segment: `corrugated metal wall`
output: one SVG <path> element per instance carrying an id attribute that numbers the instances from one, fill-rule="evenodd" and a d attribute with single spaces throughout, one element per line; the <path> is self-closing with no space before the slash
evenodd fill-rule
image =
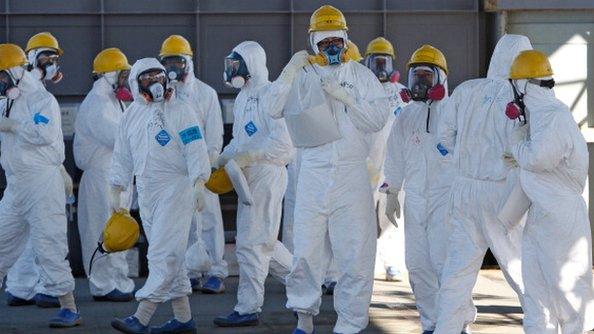
<path id="1" fill-rule="evenodd" d="M 309 0 L 80 0 L 73 1 L 0 0 L 0 42 L 11 42 L 24 46 L 31 35 L 43 31 L 49 31 L 56 35 L 64 52 L 60 65 L 66 77 L 57 85 L 49 85 L 49 90 L 56 95 L 66 115 L 80 103 L 92 85 L 91 66 L 94 56 L 103 48 L 118 47 L 124 51 L 131 62 L 139 58 L 156 55 L 163 40 L 171 34 L 180 34 L 186 37 L 195 48 L 196 75 L 215 88 L 224 102 L 231 100 L 236 92 L 224 86 L 222 79 L 223 59 L 235 45 L 244 40 L 254 40 L 260 42 L 267 52 L 271 79 L 275 79 L 294 52 L 308 47 L 307 30 L 311 13 L 323 4 L 331 4 L 344 11 L 349 27 L 349 36 L 363 51 L 370 40 L 383 35 L 394 43 L 397 55 L 397 67 L 404 75 L 406 61 L 412 52 L 422 44 L 431 44 L 441 49 L 448 59 L 450 90 L 464 80 L 484 74 L 485 24 L 478 0 L 340 0 L 329 1 Z M 70 221 L 72 260 L 75 271 L 80 273 L 76 221 Z M 73 163 L 70 137 L 66 130 L 67 152 L 66 166 L 77 182 L 80 176 Z M 228 230 L 233 229 L 233 203 L 224 199 L 223 207 L 227 209 L 225 223 Z M 224 109 L 232 104 L 223 102 Z"/>

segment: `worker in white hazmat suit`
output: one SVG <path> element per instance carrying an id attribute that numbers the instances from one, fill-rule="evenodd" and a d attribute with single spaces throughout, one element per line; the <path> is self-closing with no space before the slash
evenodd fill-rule
<path id="1" fill-rule="evenodd" d="M 270 86 L 265 51 L 257 42 L 245 41 L 236 46 L 225 59 L 225 70 L 224 75 L 226 83 L 235 88 L 241 88 L 234 105 L 234 115 L 233 138 L 216 162 L 217 167 L 226 165 L 229 160 L 234 160 L 242 169 L 254 199 L 253 205 L 238 203 L 237 221 L 236 254 L 239 266 L 238 301 L 232 313 L 226 316 L 217 317 L 214 321 L 216 325 L 225 327 L 257 325 L 264 299 L 264 283 L 270 267 L 270 271 L 284 270 L 283 279 L 289 272 L 291 264 L 291 254 L 278 241 L 282 208 L 282 200 L 287 184 L 287 177 L 285 165 L 291 161 L 294 151 L 286 126 L 282 120 L 275 120 L 270 117 L 263 100 Z"/>
<path id="2" fill-rule="evenodd" d="M 440 277 L 447 254 L 448 237 L 451 231 L 448 214 L 448 196 L 455 172 L 449 152 L 437 144 L 437 129 L 443 115 L 442 111 L 448 97 L 447 82 L 447 62 L 441 51 L 429 45 L 424 45 L 413 53 L 408 64 L 409 69 L 408 82 L 409 90 L 405 92 L 410 95 L 413 102 L 404 107 L 392 129 L 388 143 L 385 167 L 387 192 L 386 215 L 390 221 L 395 221 L 394 215 L 400 216 L 400 207 L 397 195 L 402 188 L 406 194 L 404 205 L 405 252 L 410 284 L 414 293 L 416 305 L 419 312 L 423 334 L 431 334 L 435 328 L 437 317 L 436 299 L 439 289 Z M 468 301 L 469 312 L 473 312 L 470 297 Z"/>
<path id="3" fill-rule="evenodd" d="M 206 84 L 195 77 L 194 73 L 193 52 L 189 42 L 183 37 L 179 35 L 170 35 L 162 44 L 158 58 L 166 69 L 170 83 L 175 89 L 176 97 L 192 106 L 198 118 L 200 127 L 203 131 L 211 166 L 217 160 L 223 145 L 223 123 L 221 109 L 216 91 Z M 223 293 L 225 288 L 223 281 L 228 275 L 227 262 L 223 259 L 225 244 L 223 223 L 219 197 L 207 189 L 204 194 L 205 200 L 205 207 L 201 212 L 194 215 L 186 257 L 186 265 L 193 289 L 200 290 L 205 293 Z"/>
<path id="4" fill-rule="evenodd" d="M 80 105 L 75 123 L 75 133 L 73 149 L 76 164 L 83 172 L 79 186 L 78 219 L 78 226 L 80 235 L 84 268 L 89 278 L 89 286 L 91 294 L 96 301 L 129 301 L 133 299 L 134 282 L 128 276 L 127 252 L 117 252 L 94 258 L 91 274 L 89 270 L 90 263 L 105 225 L 112 213 L 109 206 L 109 170 L 118 128 L 125 108 L 124 102 L 132 100 L 132 95 L 128 87 L 128 77 L 130 66 L 126 57 L 119 49 L 109 48 L 100 52 L 95 58 L 93 64 L 93 73 L 96 79 L 91 90 Z M 129 185 L 121 197 L 122 207 L 130 209 L 132 186 Z"/>
<path id="5" fill-rule="evenodd" d="M 17 261 L 8 273 L 6 282 L 7 302 L 8 306 L 15 306 L 36 304 L 37 306 L 45 308 L 54 308 L 61 307 L 58 299 L 49 295 L 43 291 L 43 287 L 40 281 L 39 267 L 35 262 L 35 256 L 33 252 L 33 248 L 29 239 L 23 252 Z M 32 36 L 28 41 L 25 51 L 26 52 L 28 61 L 27 70 L 44 85 L 48 82 L 56 83 L 60 82 L 63 76 L 59 69 L 59 60 L 63 52 L 59 45 L 58 41 L 50 32 L 42 32 Z M 73 183 L 70 176 L 62 164 L 60 171 L 64 179 L 66 194 L 71 202 L 74 200 L 73 191 Z"/>
<path id="6" fill-rule="evenodd" d="M 464 326 L 474 321 L 477 311 L 465 312 L 487 249 L 492 251 L 507 281 L 523 303 L 523 286 L 521 276 L 521 245 L 522 223 L 508 227 L 497 219 L 497 215 L 510 190 L 518 182 L 509 166 L 505 165 L 501 157 L 509 144 L 513 125 L 504 114 L 506 105 L 513 96 L 509 83 L 505 81 L 514 56 L 521 51 L 532 48 L 530 42 L 526 37 L 517 35 L 505 35 L 499 41 L 492 56 L 487 78 L 467 81 L 457 87 L 444 106 L 442 120 L 439 125 L 438 143 L 451 154 L 457 174 L 453 183 L 450 196 L 451 233 L 437 301 L 438 317 L 435 333 L 448 334 L 460 332 Z"/>
<path id="7" fill-rule="evenodd" d="M 339 316 L 333 332 L 342 333 L 358 333 L 368 325 L 368 310 L 372 294 L 373 272 L 377 237 L 372 195 L 366 163 L 373 134 L 383 128 L 389 116 L 385 95 L 379 82 L 369 69 L 345 56 L 345 46 L 348 39 L 346 21 L 342 13 L 332 6 L 323 6 L 313 13 L 310 20 L 310 43 L 316 55 L 312 60 L 315 64 L 310 67 L 307 52 L 301 51 L 295 54 L 271 88 L 272 117 L 284 117 L 295 145 L 301 148 L 301 160 L 296 195 L 294 230 L 294 250 L 293 267 L 287 281 L 287 306 L 298 313 L 298 325 L 293 333 L 313 333 L 313 316 L 318 314 L 321 301 L 321 283 L 328 267 L 329 254 L 333 254 L 338 271 L 337 284 L 334 292 L 335 308 Z"/>
<path id="8" fill-rule="evenodd" d="M 81 319 L 75 304 L 73 295 L 74 281 L 68 261 L 67 224 L 65 213 L 65 192 L 64 181 L 60 169 L 65 157 L 59 105 L 54 97 L 48 93 L 40 81 L 24 68 L 27 62 L 23 49 L 13 44 L 0 44 L 0 95 L 6 99 L 0 120 L 0 162 L 6 174 L 7 186 L 0 204 L 0 282 L 24 250 L 26 242 L 30 237 L 35 263 L 39 265 L 40 283 L 44 294 L 58 298 L 61 308 L 57 316 L 49 321 L 51 327 L 72 327 L 80 324 Z"/>
<path id="9" fill-rule="evenodd" d="M 368 159 L 368 168 L 374 193 L 374 198 L 379 228 L 378 235 L 376 258 L 376 267 L 381 266 L 386 280 L 391 281 L 402 281 L 402 259 L 404 252 L 402 245 L 404 240 L 401 230 L 397 229 L 397 224 L 393 224 L 384 213 L 386 205 L 386 196 L 380 193 L 379 189 L 385 179 L 384 170 L 384 162 L 386 155 L 386 148 L 390 132 L 398 116 L 407 103 L 402 100 L 400 93 L 406 87 L 398 82 L 401 73 L 394 68 L 395 54 L 393 45 L 383 37 L 378 37 L 368 44 L 365 55 L 364 63 L 376 76 L 381 83 L 385 92 L 389 99 L 388 109 L 390 113 L 388 121 L 382 130 L 377 134 Z"/>
<path id="10" fill-rule="evenodd" d="M 151 318 L 158 304 L 171 301 L 174 318 L 160 327 L 150 327 L 150 333 L 163 333 L 193 331 L 196 326 L 191 314 L 188 296 L 192 292 L 184 262 L 192 216 L 195 210 L 201 211 L 204 205 L 204 184 L 210 176 L 210 165 L 206 147 L 196 114 L 185 102 L 172 98 L 173 93 L 168 87 L 164 68 L 156 58 L 144 58 L 137 61 L 132 67 L 129 78 L 129 84 L 135 101 L 127 108 L 121 121 L 115 145 L 110 173 L 111 210 L 115 211 L 122 207 L 121 192 L 127 189 L 135 175 L 142 222 L 149 246 L 147 255 L 148 259 L 149 275 L 144 285 L 135 295 L 140 304 L 135 314 L 123 319 L 116 318 L 112 322 L 113 327 L 123 332 L 146 332 Z"/>
<path id="11" fill-rule="evenodd" d="M 593 314 L 594 292 L 592 284 L 592 253 L 591 232 L 587 206 L 582 196 L 588 171 L 588 147 L 568 107 L 556 98 L 552 89 L 554 85 L 553 72 L 546 55 L 538 51 L 530 50 L 522 52 L 515 58 L 510 71 L 510 80 L 516 96 L 508 108 L 515 109 L 517 115 L 525 114 L 528 124 L 516 123 L 511 150 L 505 159 L 518 165 L 520 169 L 520 182 L 531 203 L 522 242 L 522 275 L 525 286 L 525 296 L 523 327 L 526 334 L 582 333 L 592 328 L 591 324 L 586 324 L 586 314 Z"/>

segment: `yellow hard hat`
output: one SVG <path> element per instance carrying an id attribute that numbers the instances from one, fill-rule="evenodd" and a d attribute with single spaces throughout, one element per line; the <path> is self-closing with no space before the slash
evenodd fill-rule
<path id="1" fill-rule="evenodd" d="M 395 54 L 394 49 L 391 43 L 386 39 L 382 37 L 377 37 L 368 43 L 366 51 L 365 56 L 372 54 L 385 54 L 389 55 L 393 58 L 395 58 Z"/>
<path id="2" fill-rule="evenodd" d="M 159 56 L 162 57 L 177 55 L 182 55 L 193 56 L 193 52 L 189 42 L 181 35 L 172 35 L 163 41 L 161 48 Z"/>
<path id="3" fill-rule="evenodd" d="M 348 54 L 349 58 L 350 59 L 358 62 L 362 60 L 363 58 L 360 53 L 358 46 L 353 42 L 349 39 L 347 42 L 347 48 L 346 53 Z"/>
<path id="4" fill-rule="evenodd" d="M 527 50 L 520 52 L 513 62 L 511 66 L 509 75 L 510 79 L 528 79 L 545 77 L 549 77 L 553 75 L 553 72 L 547 56 L 542 52 L 535 50 Z"/>
<path id="5" fill-rule="evenodd" d="M 27 64 L 27 60 L 26 56 L 24 52 L 18 45 L 8 43 L 6 44 L 0 44 L 0 71 L 6 70 L 17 66 L 21 66 Z"/>
<path id="6" fill-rule="evenodd" d="M 56 38 L 49 32 L 42 32 L 37 34 L 36 34 L 29 39 L 26 47 L 25 52 L 28 52 L 33 49 L 43 48 L 47 48 L 54 49 L 60 56 L 64 52 L 60 49 L 59 44 Z"/>
<path id="7" fill-rule="evenodd" d="M 233 185 L 225 169 L 221 167 L 213 172 L 208 180 L 205 185 L 207 189 L 216 194 L 224 194 L 229 192 L 233 190 Z"/>
<path id="8" fill-rule="evenodd" d="M 128 210 L 122 209 L 112 214 L 105 226 L 103 232 L 103 239 L 102 248 L 108 253 L 127 250 L 133 247 L 139 239 L 140 231 L 138 222 L 129 214 Z"/>
<path id="9" fill-rule="evenodd" d="M 334 7 L 329 5 L 324 5 L 316 10 L 310 17 L 310 22 L 309 33 L 316 31 L 348 30 L 345 17 L 341 11 Z"/>
<path id="10" fill-rule="evenodd" d="M 98 53 L 93 62 L 93 73 L 104 73 L 123 70 L 129 70 L 131 67 L 124 53 L 120 49 L 116 48 L 107 48 Z"/>
<path id="11" fill-rule="evenodd" d="M 414 65 L 421 64 L 428 64 L 440 67 L 447 75 L 448 72 L 446 58 L 440 50 L 428 44 L 422 46 L 413 53 L 408 63 L 409 68 Z"/>

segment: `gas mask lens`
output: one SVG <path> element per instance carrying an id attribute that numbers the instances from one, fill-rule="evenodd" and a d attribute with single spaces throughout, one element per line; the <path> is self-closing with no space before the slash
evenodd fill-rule
<path id="1" fill-rule="evenodd" d="M 341 63 L 342 56 L 345 50 L 344 45 L 344 41 L 342 38 L 334 37 L 329 37 L 317 43 L 318 49 L 322 55 L 326 58 L 329 65 L 336 65 Z"/>
<path id="2" fill-rule="evenodd" d="M 241 56 L 237 52 L 233 52 L 225 58 L 224 65 L 224 79 L 226 84 L 231 87 L 236 88 L 240 88 L 244 86 L 249 76 L 246 63 Z"/>
<path id="3" fill-rule="evenodd" d="M 161 63 L 165 68 L 169 80 L 174 81 L 182 81 L 186 75 L 187 67 L 187 63 L 186 59 L 182 56 L 169 56 L 161 59 Z"/>
<path id="4" fill-rule="evenodd" d="M 409 71 L 408 84 L 412 99 L 415 101 L 426 101 L 428 98 L 427 94 L 428 90 L 437 84 L 437 77 L 434 71 L 431 67 L 425 66 L 418 66 L 416 67 L 412 67 Z"/>
<path id="5" fill-rule="evenodd" d="M 386 82 L 390 80 L 390 77 L 393 71 L 392 57 L 388 55 L 372 54 L 367 57 L 365 61 L 366 65 L 376 76 L 380 82 Z"/>
<path id="6" fill-rule="evenodd" d="M 16 87 L 15 83 L 12 78 L 12 77 L 9 73 L 5 71 L 1 71 L 0 74 L 0 96 L 9 98 L 10 99 L 14 99 L 19 96 L 18 95 L 18 88 Z"/>
<path id="7" fill-rule="evenodd" d="M 149 97 L 152 102 L 159 102 L 165 100 L 166 84 L 166 77 L 165 72 L 159 69 L 151 69 L 142 73 L 138 76 L 138 80 L 140 92 Z"/>

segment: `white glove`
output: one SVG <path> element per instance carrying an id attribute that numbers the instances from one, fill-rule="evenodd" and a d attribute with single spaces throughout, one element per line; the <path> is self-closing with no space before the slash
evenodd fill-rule
<path id="1" fill-rule="evenodd" d="M 14 132 L 15 128 L 16 128 L 17 122 L 13 120 L 6 117 L 2 117 L 0 120 L 0 132 Z"/>
<path id="2" fill-rule="evenodd" d="M 519 166 L 517 162 L 511 153 L 505 152 L 502 157 L 506 165 L 511 168 L 516 168 Z"/>
<path id="3" fill-rule="evenodd" d="M 338 100 L 349 106 L 353 105 L 355 102 L 355 100 L 344 87 L 342 87 L 336 79 L 331 77 L 322 78 L 322 87 L 326 93 Z"/>
<path id="4" fill-rule="evenodd" d="M 529 130 L 529 126 L 527 125 L 521 125 L 523 126 L 518 126 L 514 128 L 512 133 L 511 136 L 511 145 L 515 145 L 524 141 L 527 139 Z"/>
<path id="5" fill-rule="evenodd" d="M 120 186 L 110 186 L 109 193 L 109 202 L 110 212 L 112 213 L 116 212 L 121 209 L 121 193 L 123 192 L 123 188 Z"/>
<path id="6" fill-rule="evenodd" d="M 208 151 L 209 161 L 212 168 L 218 168 L 217 163 L 217 161 L 220 155 L 219 152 L 215 151 Z"/>
<path id="7" fill-rule="evenodd" d="M 287 65 L 285 66 L 278 79 L 287 84 L 291 84 L 295 78 L 299 70 L 309 63 L 308 60 L 309 55 L 306 50 L 301 50 L 294 54 Z"/>
<path id="8" fill-rule="evenodd" d="M 195 182 L 193 189 L 194 207 L 196 211 L 200 212 L 204 209 L 205 203 L 204 191 L 205 191 L 204 181 L 199 179 Z"/>
<path id="9" fill-rule="evenodd" d="M 219 155 L 215 162 L 213 167 L 215 168 L 219 168 L 224 167 L 227 163 L 227 162 L 233 158 L 234 154 L 229 151 L 223 151 L 222 154 Z"/>
<path id="10" fill-rule="evenodd" d="M 397 221 L 394 217 L 400 218 L 401 209 L 400 208 L 400 204 L 398 198 L 398 192 L 389 192 L 385 195 L 387 196 L 386 203 L 385 213 L 387 217 L 394 226 L 398 227 Z"/>
<path id="11" fill-rule="evenodd" d="M 68 197 L 73 196 L 73 182 L 71 177 L 64 167 L 64 165 L 61 165 L 59 169 L 61 174 L 63 178 L 66 196 Z"/>
<path id="12" fill-rule="evenodd" d="M 240 168 L 243 168 L 254 164 L 260 159 L 260 155 L 258 152 L 254 151 L 243 151 L 245 152 L 240 152 L 236 154 L 233 158 L 234 161 L 238 164 Z"/>
<path id="13" fill-rule="evenodd" d="M 395 214 L 397 218 L 400 218 L 400 204 L 398 198 L 399 191 L 392 190 L 388 184 L 384 183 L 379 189 L 380 193 L 386 194 L 387 198 L 386 199 L 386 204 L 385 213 L 387 217 L 394 226 L 398 227 L 397 221 L 394 217 Z"/>

